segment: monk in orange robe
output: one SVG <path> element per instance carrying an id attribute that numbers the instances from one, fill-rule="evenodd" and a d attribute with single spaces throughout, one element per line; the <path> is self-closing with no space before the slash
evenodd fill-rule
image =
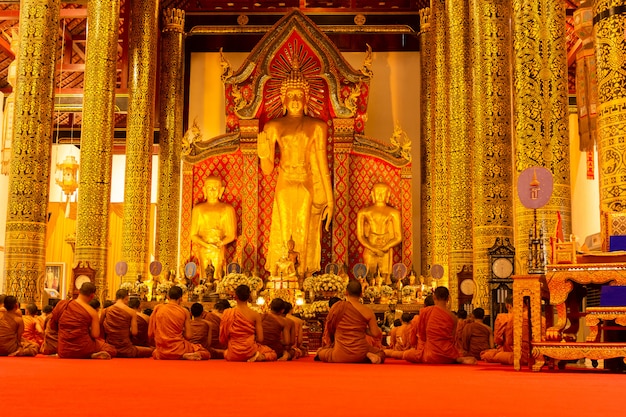
<path id="1" fill-rule="evenodd" d="M 411 328 L 410 324 L 413 318 L 410 313 L 403 313 L 401 317 L 401 324 L 397 327 L 391 328 L 389 349 L 384 350 L 386 357 L 391 357 L 397 359 L 402 359 L 405 351 L 411 349 L 410 340 L 410 334 Z"/>
<path id="2" fill-rule="evenodd" d="M 289 353 L 289 349 L 291 342 L 290 328 L 293 327 L 293 323 L 286 320 L 282 315 L 284 311 L 284 301 L 280 298 L 274 298 L 270 304 L 270 312 L 262 314 L 262 321 L 264 344 L 273 350 L 276 354 L 279 361 L 285 361 L 290 359 Z"/>
<path id="3" fill-rule="evenodd" d="M 481 353 L 491 348 L 493 343 L 493 338 L 491 328 L 483 323 L 484 315 L 484 309 L 479 307 L 474 309 L 472 313 L 472 320 L 465 325 L 461 337 L 462 355 L 467 356 L 472 356 L 478 360 L 481 360 Z"/>
<path id="4" fill-rule="evenodd" d="M 382 337 L 382 332 L 378 326 L 374 313 L 371 309 L 362 305 L 359 300 L 362 294 L 362 288 L 360 282 L 356 280 L 351 280 L 346 287 L 346 301 L 336 302 L 331 308 L 327 317 L 323 337 L 323 347 L 318 350 L 316 358 L 324 362 L 347 363 L 370 363 L 379 364 L 384 362 L 384 351 L 371 345 L 366 338 L 366 334 L 376 339 Z"/>
<path id="5" fill-rule="evenodd" d="M 128 291 L 124 289 L 119 289 L 116 293 L 116 302 L 111 306 L 103 310 L 100 316 L 100 323 L 103 329 L 106 342 L 115 347 L 117 351 L 117 356 L 127 358 L 143 358 L 150 357 L 154 349 L 149 347 L 135 346 L 131 340 L 131 335 L 137 335 L 137 318 L 135 310 L 131 309 L 128 305 L 130 297 Z"/>
<path id="6" fill-rule="evenodd" d="M 5 296 L 3 303 L 3 308 L 0 312 L 0 356 L 36 356 L 39 350 L 38 345 L 23 338 L 24 326 L 23 320 L 19 310 L 19 305 L 15 296 Z"/>
<path id="7" fill-rule="evenodd" d="M 304 344 L 304 321 L 298 317 L 293 315 L 293 306 L 290 302 L 285 302 L 285 306 L 284 315 L 287 319 L 292 321 L 294 323 L 293 332 L 291 332 L 291 336 L 292 340 L 291 345 L 291 350 L 290 354 L 292 358 L 299 358 L 308 355 L 308 348 Z"/>
<path id="8" fill-rule="evenodd" d="M 174 286 L 169 289 L 168 296 L 170 302 L 166 304 L 160 304 L 156 306 L 150 319 L 149 330 L 149 337 L 154 337 L 156 348 L 153 353 L 153 359 L 171 359 L 175 360 L 179 359 L 190 360 L 209 360 L 210 354 L 202 345 L 189 342 L 192 336 L 190 315 L 188 311 L 181 306 L 183 291 L 179 286 Z"/>
<path id="9" fill-rule="evenodd" d="M 217 331 L 210 322 L 202 318 L 204 311 L 203 305 L 197 302 L 191 305 L 191 313 L 192 317 L 191 322 L 191 326 L 192 336 L 190 340 L 193 343 L 202 345 L 206 350 L 210 352 L 210 347 L 212 339 L 212 334 Z"/>
<path id="10" fill-rule="evenodd" d="M 462 338 L 463 330 L 466 324 L 470 323 L 473 319 L 468 319 L 468 312 L 462 309 L 457 312 L 457 322 L 455 336 L 455 346 L 459 352 L 463 351 Z"/>
<path id="11" fill-rule="evenodd" d="M 134 297 L 129 300 L 128 306 L 135 311 L 137 319 L 137 335 L 131 335 L 131 341 L 133 345 L 137 346 L 150 347 L 154 347 L 154 342 L 148 337 L 148 333 L 149 323 L 150 317 L 146 314 L 142 312 L 140 307 L 141 303 L 140 298 Z"/>
<path id="12" fill-rule="evenodd" d="M 42 311 L 46 316 L 44 322 L 43 329 L 44 327 L 44 338 L 43 343 L 39 352 L 45 355 L 53 355 L 57 354 L 58 342 L 58 333 L 57 329 L 52 329 L 50 325 L 52 316 L 53 307 L 48 305 L 43 307 Z"/>
<path id="13" fill-rule="evenodd" d="M 22 336 L 23 338 L 36 344 L 40 347 L 43 343 L 43 339 L 44 331 L 40 321 L 37 315 L 37 306 L 32 303 L 27 305 L 25 310 L 26 314 L 22 317 L 24 324 L 24 332 Z"/>
<path id="14" fill-rule="evenodd" d="M 95 298 L 96 286 L 90 282 L 86 282 L 80 288 L 78 297 L 74 300 L 63 300 L 59 302 L 53 311 L 50 323 L 51 328 L 58 331 L 58 357 L 63 358 L 88 359 L 110 359 L 116 356 L 116 351 L 114 347 L 104 342 L 102 338 L 98 313 L 89 304 Z"/>
<path id="15" fill-rule="evenodd" d="M 443 287 L 437 287 L 434 294 L 434 306 L 423 308 L 420 312 L 420 316 L 418 328 L 418 344 L 417 349 L 411 349 L 405 352 L 403 358 L 408 361 L 417 363 L 440 364 L 458 363 L 475 364 L 477 359 L 470 357 L 461 357 L 455 346 L 454 335 L 455 337 L 456 316 L 452 313 L 448 307 L 449 297 L 449 292 L 447 288 Z"/>
<path id="16" fill-rule="evenodd" d="M 209 351 L 211 354 L 211 359 L 224 359 L 224 353 L 227 349 L 227 345 L 220 342 L 220 325 L 222 316 L 225 310 L 231 308 L 230 304 L 227 300 L 221 299 L 214 303 L 213 310 L 209 312 L 205 311 L 201 317 L 212 325 L 211 343 Z"/>
<path id="17" fill-rule="evenodd" d="M 227 345 L 227 349 L 224 354 L 224 358 L 229 361 L 246 361 L 250 362 L 257 361 L 275 361 L 277 358 L 276 352 L 267 346 L 261 344 L 264 339 L 263 329 L 261 315 L 248 307 L 247 303 L 250 298 L 250 288 L 246 285 L 239 285 L 235 291 L 235 296 L 237 304 L 235 308 L 225 310 L 222 316 L 220 327 L 220 342 Z"/>

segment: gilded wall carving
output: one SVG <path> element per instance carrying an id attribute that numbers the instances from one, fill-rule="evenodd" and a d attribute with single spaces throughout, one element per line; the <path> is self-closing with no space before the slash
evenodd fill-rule
<path id="1" fill-rule="evenodd" d="M 6 292 L 15 295 L 21 303 L 40 302 L 45 270 L 45 244 L 48 198 L 53 111 L 55 56 L 59 19 L 60 0 L 22 0 L 20 7 L 20 49 L 18 59 L 12 160 L 10 166 L 5 256 Z"/>

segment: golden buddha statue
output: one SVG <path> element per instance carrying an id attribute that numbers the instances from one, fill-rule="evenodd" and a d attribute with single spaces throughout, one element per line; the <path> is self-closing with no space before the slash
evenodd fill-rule
<path id="1" fill-rule="evenodd" d="M 237 220 L 234 208 L 229 204 L 220 201 L 225 188 L 220 178 L 211 176 L 205 179 L 203 190 L 206 202 L 198 204 L 193 208 L 192 213 L 191 240 L 199 246 L 198 251 L 200 263 L 200 276 L 205 278 L 210 263 L 214 270 L 214 276 L 217 280 L 222 278 L 225 264 L 225 246 L 237 238 Z"/>
<path id="2" fill-rule="evenodd" d="M 357 214 L 357 239 L 364 246 L 363 256 L 364 262 L 367 266 L 369 271 L 377 271 L 388 283 L 393 262 L 391 249 L 401 243 L 402 239 L 400 211 L 388 205 L 390 193 L 390 186 L 385 183 L 377 183 L 373 186 L 371 195 L 374 205 L 359 210 Z"/>
<path id="3" fill-rule="evenodd" d="M 257 142 L 261 168 L 265 175 L 271 174 L 274 168 L 276 143 L 280 150 L 277 181 L 274 196 L 268 253 L 265 265 L 269 272 L 281 257 L 284 246 L 291 238 L 294 242 L 294 249 L 300 253 L 299 268 L 302 274 L 311 274 L 320 269 L 321 255 L 321 225 L 324 220 L 328 231 L 332 219 L 334 208 L 334 199 L 326 151 L 327 143 L 327 126 L 324 121 L 305 115 L 309 96 L 309 85 L 300 71 L 298 63 L 293 62 L 291 71 L 282 83 L 280 93 L 285 116 L 268 121 L 258 136 Z"/>

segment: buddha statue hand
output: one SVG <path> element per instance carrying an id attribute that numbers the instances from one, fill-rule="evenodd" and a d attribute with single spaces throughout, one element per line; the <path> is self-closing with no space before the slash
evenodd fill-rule
<path id="1" fill-rule="evenodd" d="M 270 157 L 270 141 L 265 132 L 260 132 L 257 137 L 257 152 L 260 159 L 266 159 Z"/>

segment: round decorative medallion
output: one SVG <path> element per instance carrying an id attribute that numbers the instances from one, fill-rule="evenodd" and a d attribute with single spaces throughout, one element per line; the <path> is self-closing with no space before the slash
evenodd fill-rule
<path id="1" fill-rule="evenodd" d="M 354 23 L 359 26 L 361 26 L 365 24 L 366 20 L 365 16 L 362 14 L 357 14 L 354 18 Z"/>
<path id="2" fill-rule="evenodd" d="M 241 14 L 243 15 L 239 15 L 237 19 L 237 23 L 242 26 L 247 25 L 249 21 L 249 17 L 247 15 Z"/>

